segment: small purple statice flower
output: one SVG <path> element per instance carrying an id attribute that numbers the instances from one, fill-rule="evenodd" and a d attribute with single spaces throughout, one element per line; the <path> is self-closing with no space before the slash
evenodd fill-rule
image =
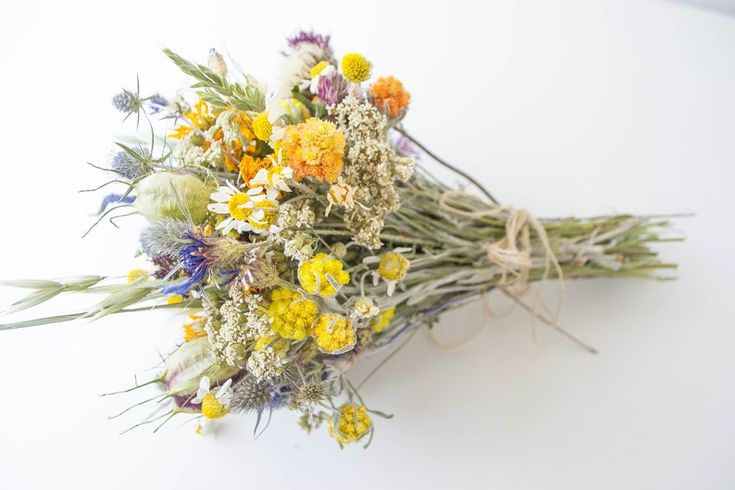
<path id="1" fill-rule="evenodd" d="M 331 36 L 318 34 L 312 31 L 307 32 L 305 31 L 300 31 L 296 36 L 288 38 L 287 41 L 290 48 L 294 49 L 303 44 L 311 44 L 319 47 L 324 50 L 326 54 L 330 57 L 334 54 L 330 42 Z"/>

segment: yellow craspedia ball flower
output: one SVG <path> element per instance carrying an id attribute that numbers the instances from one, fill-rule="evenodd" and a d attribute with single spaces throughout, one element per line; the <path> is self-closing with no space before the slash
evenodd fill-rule
<path id="1" fill-rule="evenodd" d="M 203 416 L 209 419 L 217 419 L 227 415 L 229 411 L 216 397 L 213 393 L 207 393 L 202 400 L 201 408 Z"/>
<path id="2" fill-rule="evenodd" d="M 343 56 L 341 64 L 342 72 L 345 78 L 352 82 L 357 83 L 363 82 L 370 77 L 372 65 L 365 57 L 358 53 L 350 53 Z"/>
<path id="3" fill-rule="evenodd" d="M 339 410 L 340 414 L 335 424 L 334 416 L 330 416 L 328 420 L 329 428 L 329 434 L 341 444 L 344 445 L 357 441 L 367 433 L 372 427 L 372 420 L 367 413 L 367 408 L 363 405 L 347 404 L 341 406 Z"/>
<path id="4" fill-rule="evenodd" d="M 351 349 L 354 345 L 356 341 L 356 335 L 351 323 L 346 317 L 335 313 L 324 313 L 319 316 L 313 330 L 313 334 L 316 340 L 316 343 L 322 351 L 332 354 L 338 354 Z"/>
<path id="5" fill-rule="evenodd" d="M 253 119 L 252 124 L 252 128 L 253 132 L 258 139 L 264 141 L 268 141 L 272 134 L 272 125 L 269 119 L 269 115 L 267 111 L 264 111 L 259 114 Z"/>
<path id="6" fill-rule="evenodd" d="M 139 269 L 134 269 L 130 271 L 127 276 L 127 282 L 131 284 L 137 282 L 143 282 L 148 279 L 149 273 L 143 269 L 137 268 Z"/>
<path id="7" fill-rule="evenodd" d="M 287 339 L 297 340 L 301 340 L 308 336 L 312 326 L 318 314 L 318 307 L 314 302 L 303 297 L 296 291 L 282 287 L 274 290 L 271 294 L 271 302 L 268 308 L 268 314 L 272 321 L 271 329 L 280 336 Z"/>
<path id="8" fill-rule="evenodd" d="M 328 275 L 337 285 L 344 285 L 348 283 L 350 279 L 349 273 L 343 270 L 343 263 L 339 260 L 325 253 L 318 253 L 313 258 L 306 261 L 301 264 L 298 270 L 298 275 L 299 281 L 304 290 L 311 294 L 318 294 L 323 297 L 333 296 L 337 290 L 333 284 L 329 280 Z"/>
<path id="9" fill-rule="evenodd" d="M 409 260 L 399 253 L 393 252 L 389 252 L 382 256 L 379 262 L 378 273 L 382 278 L 388 281 L 398 281 L 404 278 L 409 268 Z"/>
<path id="10" fill-rule="evenodd" d="M 396 307 L 394 306 L 381 312 L 378 317 L 373 318 L 370 324 L 371 328 L 374 333 L 380 333 L 389 325 L 393 318 L 395 313 Z"/>

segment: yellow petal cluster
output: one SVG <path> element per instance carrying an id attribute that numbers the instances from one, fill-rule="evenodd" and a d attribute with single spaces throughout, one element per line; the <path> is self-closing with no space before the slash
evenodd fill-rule
<path id="1" fill-rule="evenodd" d="M 274 290 L 271 294 L 271 302 L 268 308 L 268 314 L 273 321 L 271 327 L 273 331 L 283 338 L 295 340 L 301 340 L 310 334 L 312 325 L 318 314 L 318 306 L 312 301 L 302 297 L 299 293 L 290 289 L 282 287 Z"/>
<path id="2" fill-rule="evenodd" d="M 320 349 L 326 352 L 336 354 L 346 351 L 354 345 L 356 341 L 356 333 L 350 321 L 344 316 L 334 313 L 323 313 L 318 318 L 312 332 Z"/>
<path id="3" fill-rule="evenodd" d="M 382 256 L 379 262 L 378 273 L 384 279 L 388 281 L 398 281 L 404 278 L 409 268 L 409 260 L 399 253 L 393 252 L 389 252 Z"/>
<path id="4" fill-rule="evenodd" d="M 394 306 L 390 308 L 381 312 L 377 317 L 373 318 L 370 325 L 373 332 L 378 333 L 382 332 L 390 323 L 394 316 L 396 307 Z"/>
<path id="5" fill-rule="evenodd" d="M 328 275 L 339 285 L 344 285 L 348 283 L 350 279 L 350 274 L 343 270 L 343 262 L 325 253 L 318 253 L 313 258 L 306 261 L 301 264 L 298 271 L 298 278 L 300 283 L 304 290 L 311 294 L 318 294 L 323 297 L 333 296 L 336 292 L 336 288 L 329 282 Z"/>
<path id="6" fill-rule="evenodd" d="M 332 183 L 336 181 L 342 171 L 345 148 L 345 139 L 334 123 L 314 118 L 309 118 L 305 122 L 288 126 L 280 143 L 280 148 L 283 152 L 283 159 L 293 170 L 296 178 L 311 177 Z"/>
<path id="7" fill-rule="evenodd" d="M 356 441 L 366 434 L 372 427 L 372 420 L 367 413 L 367 408 L 363 405 L 348 404 L 341 405 L 339 409 L 340 413 L 339 419 L 335 425 L 334 417 L 330 417 L 328 421 L 329 425 L 329 434 L 341 444 L 345 445 Z"/>

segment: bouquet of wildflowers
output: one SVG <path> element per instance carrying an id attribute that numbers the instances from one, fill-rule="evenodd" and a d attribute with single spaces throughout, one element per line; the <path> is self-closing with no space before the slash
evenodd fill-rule
<path id="1" fill-rule="evenodd" d="M 425 324 L 430 328 L 440 314 L 496 289 L 507 294 L 548 325 L 576 341 L 551 318 L 541 315 L 538 297 L 525 304 L 521 293 L 536 281 L 605 277 L 660 277 L 659 271 L 674 266 L 661 262 L 648 245 L 663 240 L 656 231 L 667 223 L 658 217 L 609 216 L 586 219 L 538 219 L 523 210 L 499 204 L 485 188 L 420 145 L 401 125 L 412 96 L 394 76 L 374 77 L 372 64 L 362 54 L 350 53 L 336 58 L 327 36 L 304 32 L 288 40 L 280 80 L 268 86 L 212 50 L 206 64 L 195 64 L 166 49 L 166 56 L 194 81 L 190 91 L 175 98 L 141 94 L 139 89 L 122 91 L 112 99 L 117 110 L 144 123 L 151 133 L 132 145 L 120 143 L 108 166 L 99 167 L 120 190 L 104 199 L 97 223 L 139 213 L 148 223 L 141 231 L 139 252 L 149 259 L 150 268 L 131 271 L 123 282 L 100 276 L 82 276 L 61 280 L 5 281 L 33 291 L 10 307 L 12 312 L 31 307 L 65 292 L 99 293 L 103 298 L 87 311 L 2 325 L 6 329 L 155 308 L 177 308 L 189 314 L 179 345 L 168 354 L 157 377 L 134 388 L 160 388 L 149 401 L 163 410 L 142 421 L 159 427 L 178 414 L 189 414 L 206 424 L 230 414 L 254 414 L 258 421 L 279 406 L 302 413 L 301 425 L 309 431 L 323 424 L 340 445 L 371 439 L 377 417 L 388 417 L 364 400 L 345 374 L 359 358 L 386 349 L 397 349 Z M 481 191 L 476 195 L 449 187 L 415 162 L 418 155 L 429 157 L 470 179 Z"/>

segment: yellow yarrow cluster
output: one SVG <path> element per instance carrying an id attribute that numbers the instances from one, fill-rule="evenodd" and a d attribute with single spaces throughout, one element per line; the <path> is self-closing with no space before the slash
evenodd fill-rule
<path id="1" fill-rule="evenodd" d="M 372 427 L 372 420 L 367 413 L 367 408 L 363 405 L 358 406 L 350 403 L 340 406 L 340 415 L 339 419 L 335 425 L 334 417 L 329 417 L 329 434 L 341 444 L 345 445 L 356 441 L 366 434 Z"/>
<path id="2" fill-rule="evenodd" d="M 313 334 L 317 344 L 323 351 L 336 354 L 347 350 L 356 343 L 356 336 L 355 331 L 348 319 L 341 315 L 334 313 L 324 313 L 319 316 L 313 330 Z"/>
<path id="3" fill-rule="evenodd" d="M 269 116 L 268 112 L 262 112 L 252 120 L 252 128 L 253 132 L 258 139 L 264 141 L 268 141 L 272 134 L 272 125 L 269 120 Z"/>
<path id="4" fill-rule="evenodd" d="M 311 294 L 318 294 L 323 297 L 331 296 L 335 294 L 336 290 L 327 277 L 328 274 L 338 285 L 344 285 L 348 283 L 350 279 L 350 274 L 343 270 L 343 263 L 339 260 L 325 253 L 318 253 L 313 258 L 308 260 L 301 264 L 298 271 L 298 278 L 300 283 L 304 290 Z"/>
<path id="5" fill-rule="evenodd" d="M 268 309 L 268 314 L 273 321 L 271 326 L 272 330 L 283 338 L 295 340 L 301 340 L 310 334 L 311 327 L 318 314 L 318 306 L 312 301 L 302 297 L 299 293 L 290 289 L 282 287 L 274 290 L 271 294 L 271 303 Z"/>
<path id="6" fill-rule="evenodd" d="M 342 72 L 345 78 L 351 82 L 358 83 L 365 81 L 370 77 L 372 66 L 370 62 L 365 57 L 358 53 L 350 53 L 343 56 L 341 64 Z"/>

